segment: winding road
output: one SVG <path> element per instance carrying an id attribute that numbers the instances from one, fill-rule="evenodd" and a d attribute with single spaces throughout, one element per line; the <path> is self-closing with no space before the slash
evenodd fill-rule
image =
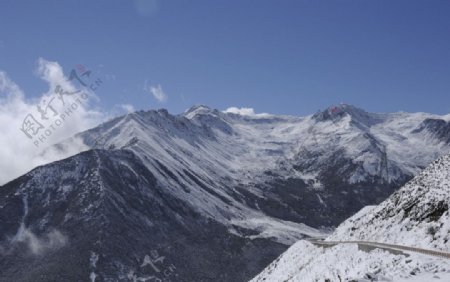
<path id="1" fill-rule="evenodd" d="M 389 244 L 376 242 L 360 241 L 325 241 L 321 239 L 308 239 L 308 241 L 317 246 L 327 247 L 331 247 L 340 244 L 357 244 L 360 249 L 364 251 L 369 251 L 377 248 L 386 250 L 392 253 L 397 254 L 404 254 L 403 251 L 407 251 L 417 253 L 428 255 L 441 258 L 445 258 L 450 259 L 450 253 L 445 252 L 441 251 L 429 250 L 420 248 Z"/>

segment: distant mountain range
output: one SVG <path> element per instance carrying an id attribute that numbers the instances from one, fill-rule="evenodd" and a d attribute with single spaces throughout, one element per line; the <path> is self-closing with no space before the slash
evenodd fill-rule
<path id="1" fill-rule="evenodd" d="M 73 157 L 37 168 L 0 188 L 0 281 L 151 281 L 157 278 L 166 281 L 246 281 L 253 277 L 294 242 L 305 237 L 321 237 L 365 206 L 380 203 L 437 158 L 450 152 L 450 124 L 447 117 L 421 113 L 374 114 L 343 103 L 307 117 L 263 115 L 245 115 L 226 113 L 203 106 L 195 106 L 180 115 L 171 115 L 165 110 L 136 112 L 112 120 L 49 148 L 47 153 L 62 151 L 81 139 L 90 149 Z"/>

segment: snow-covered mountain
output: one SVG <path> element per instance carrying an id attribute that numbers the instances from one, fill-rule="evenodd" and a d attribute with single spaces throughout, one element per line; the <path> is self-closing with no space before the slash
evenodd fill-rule
<path id="1" fill-rule="evenodd" d="M 450 152 L 450 143 L 445 128 L 450 127 L 443 117 L 421 113 L 372 114 L 350 105 L 337 105 L 307 117 L 259 115 L 247 116 L 223 112 L 203 106 L 195 106 L 177 117 L 164 110 L 133 113 L 79 135 L 89 147 L 105 149 L 126 148 L 138 155 L 161 183 L 174 191 L 190 190 L 189 194 L 182 191 L 182 197 L 187 198 L 194 208 L 220 220 L 236 214 L 232 204 L 228 211 L 218 210 L 217 200 L 233 203 L 237 202 L 274 217 L 307 224 L 315 228 L 335 226 L 366 205 L 379 203 L 439 156 Z M 220 197 L 192 187 L 192 176 L 199 178 L 200 182 L 215 191 Z M 161 165 L 174 174 L 175 178 L 167 174 Z M 202 202 L 205 197 L 213 196 L 207 203 Z"/>
<path id="2" fill-rule="evenodd" d="M 94 281 L 143 281 L 154 274 L 161 279 L 164 271 L 156 272 L 149 264 L 149 251 L 160 250 L 168 265 L 177 268 L 169 273 L 171 281 L 244 281 L 252 277 L 290 245 L 303 237 L 323 237 L 323 231 L 337 225 L 364 206 L 378 204 L 437 157 L 450 152 L 447 120 L 443 117 L 421 113 L 371 114 L 350 105 L 338 105 L 307 117 L 300 117 L 227 113 L 201 106 L 194 107 L 180 115 L 171 115 L 165 110 L 138 112 L 114 119 L 51 148 L 47 153 L 67 148 L 80 139 L 91 149 L 73 157 L 38 168 L 0 188 L 0 252 L 5 255 L 0 260 L 0 276 L 13 281 L 84 280 L 89 276 Z M 17 270 L 25 261 L 30 266 L 25 272 Z M 45 253 L 45 259 L 29 256 L 30 251 L 33 255 Z"/>
<path id="3" fill-rule="evenodd" d="M 450 154 L 437 160 L 406 185 L 378 206 L 365 208 L 339 226 L 335 232 L 326 240 L 343 241 L 360 240 L 382 242 L 432 249 L 442 250 L 450 253 Z"/>
<path id="4" fill-rule="evenodd" d="M 339 226 L 332 235 L 327 238 L 327 242 L 374 242 L 433 250 L 443 251 L 450 254 L 450 154 L 438 159 L 416 177 L 378 206 L 370 206 L 366 207 Z M 341 243 L 333 247 L 325 248 L 314 246 L 311 242 L 300 241 L 274 262 L 252 281 L 322 281 L 328 279 L 332 281 L 373 281 L 450 281 L 450 259 L 402 251 L 396 252 L 379 249 L 369 250 L 361 248 L 360 244 L 349 244 Z"/>

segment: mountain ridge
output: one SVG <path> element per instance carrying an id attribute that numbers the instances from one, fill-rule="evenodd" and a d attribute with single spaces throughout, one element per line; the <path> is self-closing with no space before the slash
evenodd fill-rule
<path id="1" fill-rule="evenodd" d="M 450 146 L 440 134 L 431 134 L 428 129 L 416 131 L 427 118 L 440 118 L 429 114 L 384 114 L 381 122 L 373 123 L 360 109 L 346 108 L 347 113 L 332 119 L 316 120 L 313 115 L 306 117 L 244 115 L 218 111 L 201 105 L 178 115 L 172 115 L 166 110 L 140 111 L 116 118 L 54 146 L 49 150 L 62 150 L 80 139 L 89 150 L 58 162 L 42 166 L 0 188 L 0 224 L 6 228 L 0 243 L 9 246 L 11 237 L 21 238 L 12 250 L 13 254 L 23 254 L 16 260 L 0 261 L 0 267 L 8 277 L 16 281 L 34 281 L 16 268 L 26 261 L 32 263 L 35 275 L 48 275 L 48 265 L 57 263 L 58 259 L 76 267 L 72 271 L 64 266 L 59 266 L 74 280 L 94 274 L 101 279 L 120 277 L 124 281 L 151 274 L 140 269 L 145 251 L 175 245 L 165 256 L 179 271 L 170 278 L 175 281 L 244 281 L 253 277 L 290 245 L 303 238 L 320 237 L 364 206 L 382 202 L 436 156 L 450 152 Z M 30 242 L 49 243 L 61 233 L 67 245 L 44 249 L 54 253 L 54 260 L 49 256 L 42 264 L 24 251 Z M 96 202 L 98 191 L 105 193 L 103 204 Z M 25 205 L 32 215 L 21 222 Z M 91 257 L 98 257 L 98 268 L 89 264 Z M 27 231 L 28 236 L 16 236 L 21 229 Z M 92 211 L 96 206 L 102 206 L 98 215 Z M 231 267 L 240 271 L 223 274 Z M 70 256 L 77 247 L 81 250 L 78 254 Z M 213 263 L 215 257 L 220 257 L 220 262 Z M 22 202 L 26 194 L 28 205 Z M 96 225 L 104 227 L 106 231 L 99 230 Z M 104 239 L 110 233 L 111 241 Z M 358 122 L 352 121 L 354 115 Z"/>
<path id="2" fill-rule="evenodd" d="M 380 202 L 441 154 L 450 153 L 450 143 L 444 142 L 441 136 L 430 133 L 428 129 L 418 130 L 428 118 L 438 118 L 434 115 L 419 113 L 371 114 L 353 106 L 339 105 L 346 114 L 336 120 L 316 120 L 315 115 L 302 118 L 287 116 L 253 116 L 222 112 L 203 105 L 196 105 L 179 115 L 172 115 L 163 109 L 138 112 L 121 117 L 101 126 L 77 135 L 89 148 L 110 149 L 130 149 L 143 158 L 153 156 L 160 161 L 146 164 L 154 169 L 160 180 L 166 179 L 167 185 L 179 186 L 181 190 L 194 183 L 191 176 L 200 177 L 200 183 L 220 187 L 219 194 L 233 201 L 233 194 L 252 206 L 276 206 L 269 212 L 273 216 L 299 222 L 302 218 L 297 210 L 298 203 L 293 202 L 287 210 L 279 197 L 299 197 L 291 192 L 282 196 L 277 191 L 269 197 L 277 200 L 266 200 L 266 195 L 274 186 L 287 187 L 294 185 L 306 190 L 304 196 L 313 201 L 313 210 L 325 204 L 331 196 L 326 194 L 327 187 L 353 194 L 358 199 L 363 187 L 375 186 L 372 199 L 356 205 L 358 209 L 368 204 Z M 348 112 L 358 117 L 370 116 L 378 121 L 362 126 L 351 121 Z M 351 214 L 343 210 L 335 226 Z M 330 225 L 330 221 L 319 221 L 314 227 Z M 169 171 L 178 178 L 170 177 L 163 171 Z M 347 197 L 337 196 L 344 201 Z M 280 191 L 290 191 L 293 187 Z M 323 112 L 329 112 L 331 107 Z"/>

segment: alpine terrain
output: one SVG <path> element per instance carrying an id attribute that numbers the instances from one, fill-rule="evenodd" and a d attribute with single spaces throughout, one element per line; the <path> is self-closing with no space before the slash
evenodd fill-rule
<path id="1" fill-rule="evenodd" d="M 373 114 L 350 105 L 340 104 L 306 117 L 278 116 L 266 114 L 245 115 L 196 106 L 179 115 L 171 115 L 165 110 L 138 111 L 112 120 L 47 149 L 46 153 L 65 150 L 81 139 L 87 150 L 72 157 L 40 167 L 0 187 L 0 280 L 6 281 L 248 281 L 295 242 L 304 238 L 323 238 L 333 229 L 365 206 L 379 204 L 437 158 L 450 152 L 450 124 L 447 117 L 421 113 Z M 377 217 L 359 216 L 351 226 L 346 221 L 332 236 L 333 240 L 378 240 L 383 236 L 389 243 L 414 242 L 427 237 L 421 244 L 444 251 L 449 234 L 442 231 L 448 218 L 448 191 L 441 191 L 423 174 L 370 213 Z M 412 229 L 418 232 L 393 242 L 387 232 L 405 233 Z M 304 241 L 291 248 L 303 245 L 311 249 L 307 253 L 319 257 L 323 250 Z M 371 252 L 374 260 L 387 254 Z M 435 163 L 425 174 L 439 169 Z M 396 226 L 394 231 L 386 231 L 389 224 Z M 369 221 L 374 231 L 365 229 Z M 350 249 L 351 254 L 367 255 Z M 302 259 L 309 257 L 299 253 Z"/>
<path id="2" fill-rule="evenodd" d="M 450 215 L 449 211 L 450 201 L 450 154 L 438 159 L 416 177 L 378 206 L 368 206 L 339 226 L 334 233 L 323 242 L 317 241 L 299 241 L 252 281 L 441 281 L 450 281 Z"/>

